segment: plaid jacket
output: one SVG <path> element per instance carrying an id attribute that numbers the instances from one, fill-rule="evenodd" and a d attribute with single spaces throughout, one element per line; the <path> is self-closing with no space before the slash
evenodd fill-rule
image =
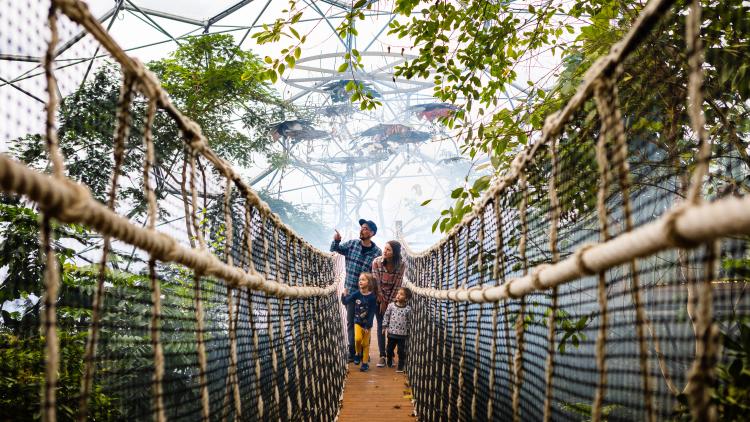
<path id="1" fill-rule="evenodd" d="M 372 267 L 372 263 L 374 259 L 382 254 L 381 249 L 373 242 L 370 251 L 364 252 L 360 239 L 353 239 L 343 243 L 335 241 L 331 243 L 330 251 L 344 255 L 346 267 L 345 288 L 348 289 L 349 294 L 359 291 L 358 282 L 359 277 L 362 272 L 370 272 Z"/>
<path id="2" fill-rule="evenodd" d="M 402 259 L 398 267 L 394 269 L 394 272 L 388 272 L 381 254 L 381 256 L 376 257 L 372 264 L 372 272 L 379 284 L 380 292 L 384 299 L 386 304 L 394 301 L 398 289 L 401 287 L 406 265 Z"/>

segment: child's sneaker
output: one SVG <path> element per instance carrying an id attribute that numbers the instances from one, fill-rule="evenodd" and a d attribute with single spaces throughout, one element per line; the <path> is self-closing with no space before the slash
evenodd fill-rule
<path id="1" fill-rule="evenodd" d="M 388 356 L 386 364 L 388 368 L 393 368 L 393 358 L 389 357 Z"/>
<path id="2" fill-rule="evenodd" d="M 353 361 L 353 362 L 355 365 L 359 365 L 361 361 L 361 356 L 359 355 L 355 355 Z"/>
<path id="3" fill-rule="evenodd" d="M 386 358 L 383 356 L 382 355 L 379 359 L 379 361 L 376 366 L 379 367 L 385 367 L 386 365 Z"/>
<path id="4" fill-rule="evenodd" d="M 360 371 L 363 372 L 367 372 L 369 369 L 369 364 L 367 363 L 362 363 L 361 368 L 360 366 Z"/>
<path id="5" fill-rule="evenodd" d="M 398 373 L 404 373 L 405 371 L 403 366 L 401 365 L 399 365 L 396 371 Z"/>

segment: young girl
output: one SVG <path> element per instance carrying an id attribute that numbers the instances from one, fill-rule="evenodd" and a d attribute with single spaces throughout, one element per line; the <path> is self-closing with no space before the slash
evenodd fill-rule
<path id="1" fill-rule="evenodd" d="M 395 298 L 395 302 L 389 304 L 383 318 L 384 334 L 388 337 L 387 352 L 387 367 L 393 367 L 394 350 L 398 347 L 398 367 L 396 372 L 404 372 L 406 360 L 406 343 L 408 339 L 411 320 L 412 309 L 407 303 L 411 295 L 411 291 L 403 287 L 398 290 Z"/>
<path id="2" fill-rule="evenodd" d="M 378 293 L 377 282 L 371 273 L 364 272 L 360 274 L 358 283 L 360 291 L 349 294 L 346 290 L 342 296 L 342 301 L 345 305 L 350 303 L 354 303 L 354 314 L 355 354 L 354 362 L 357 366 L 361 360 L 362 364 L 360 371 L 367 371 L 369 368 L 369 355 L 370 333 L 373 323 L 374 316 L 377 312 L 377 299 Z"/>

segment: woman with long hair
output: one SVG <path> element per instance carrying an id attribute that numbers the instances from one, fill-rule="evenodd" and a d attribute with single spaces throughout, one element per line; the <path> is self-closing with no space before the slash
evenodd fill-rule
<path id="1" fill-rule="evenodd" d="M 401 255 L 401 245 L 398 241 L 392 240 L 386 243 L 383 249 L 383 255 L 375 258 L 372 265 L 372 273 L 379 285 L 378 310 L 376 316 L 378 325 L 377 338 L 380 358 L 377 365 L 379 367 L 384 367 L 386 364 L 386 340 L 382 325 L 384 315 L 389 303 L 393 302 L 399 289 L 401 286 L 405 270 L 405 264 Z"/>

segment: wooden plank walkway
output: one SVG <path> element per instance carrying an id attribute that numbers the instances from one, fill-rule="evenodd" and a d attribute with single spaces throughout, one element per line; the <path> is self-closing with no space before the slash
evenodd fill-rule
<path id="1" fill-rule="evenodd" d="M 341 408 L 339 412 L 338 422 L 384 421 L 394 422 L 405 421 L 415 422 L 411 400 L 411 391 L 405 374 L 395 372 L 396 368 L 377 368 L 378 354 L 377 340 L 373 332 L 371 342 L 370 353 L 371 359 L 369 372 L 360 372 L 359 367 L 352 363 L 348 363 L 348 372 Z"/>

